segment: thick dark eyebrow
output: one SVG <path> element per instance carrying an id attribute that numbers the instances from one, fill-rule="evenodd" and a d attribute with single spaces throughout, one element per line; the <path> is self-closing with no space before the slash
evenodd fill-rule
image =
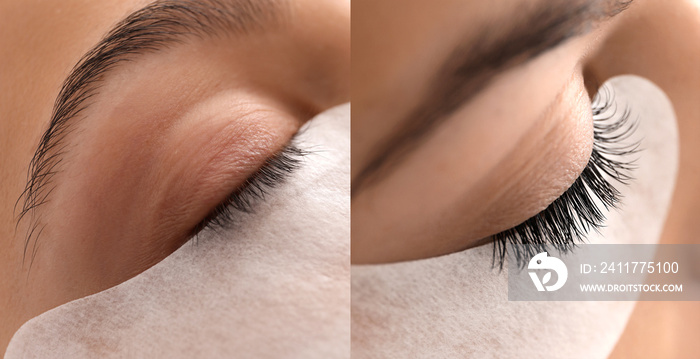
<path id="1" fill-rule="evenodd" d="M 590 0 L 566 1 L 542 1 L 537 9 L 524 9 L 515 13 L 524 15 L 512 19 L 514 25 L 495 24 L 484 27 L 480 32 L 455 48 L 429 82 L 427 95 L 397 127 L 397 129 L 375 148 L 374 155 L 365 167 L 352 180 L 352 196 L 356 195 L 365 185 L 379 178 L 379 174 L 397 163 L 410 152 L 450 115 L 486 87 L 499 74 L 516 66 L 523 64 L 556 47 L 569 39 L 592 30 L 597 23 L 623 12 L 633 0 Z"/>
<path id="2" fill-rule="evenodd" d="M 123 63 L 133 61 L 140 55 L 157 52 L 183 42 L 191 37 L 240 36 L 269 30 L 281 24 L 290 11 L 284 0 L 158 0 L 132 13 L 112 28 L 100 42 L 80 58 L 63 83 L 54 105 L 48 129 L 44 132 L 29 166 L 26 187 L 14 207 L 22 203 L 16 226 L 31 212 L 31 222 L 28 228 L 24 252 L 26 258 L 29 240 L 39 235 L 45 226 L 36 217 L 36 209 L 46 202 L 53 189 L 52 179 L 58 171 L 67 151 L 66 137 L 75 127 L 76 121 L 83 119 L 82 114 L 97 94 L 101 83 L 107 74 Z"/>

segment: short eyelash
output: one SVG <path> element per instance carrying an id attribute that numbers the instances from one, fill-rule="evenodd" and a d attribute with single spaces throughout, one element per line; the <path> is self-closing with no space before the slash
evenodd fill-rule
<path id="1" fill-rule="evenodd" d="M 575 248 L 578 242 L 583 242 L 591 229 L 596 231 L 603 226 L 606 218 L 603 210 L 597 202 L 601 203 L 606 211 L 619 205 L 622 195 L 613 185 L 612 180 L 624 185 L 633 179 L 630 172 L 634 169 L 634 161 L 628 155 L 638 152 L 639 142 L 628 144 L 623 143 L 636 131 L 637 121 L 630 121 L 630 110 L 626 109 L 618 116 L 612 88 L 604 86 L 596 95 L 592 104 L 594 127 L 594 141 L 592 153 L 587 166 L 571 187 L 544 210 L 517 226 L 495 235 L 492 259 L 492 266 L 502 269 L 506 255 L 506 248 L 510 247 L 518 266 L 523 269 L 531 257 L 551 247 L 565 254 Z"/>
<path id="2" fill-rule="evenodd" d="M 274 156 L 266 160 L 265 164 L 249 177 L 241 187 L 232 193 L 222 202 L 214 208 L 207 217 L 198 224 L 192 231 L 194 238 L 203 230 L 218 230 L 227 229 L 234 224 L 237 213 L 252 213 L 257 202 L 264 200 L 269 191 L 281 184 L 295 171 L 302 165 L 303 157 L 309 153 L 299 148 L 292 142 Z"/>

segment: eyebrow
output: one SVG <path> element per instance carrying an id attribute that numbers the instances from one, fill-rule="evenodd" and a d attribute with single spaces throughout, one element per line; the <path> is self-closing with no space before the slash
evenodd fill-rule
<path id="1" fill-rule="evenodd" d="M 356 195 L 368 184 L 378 179 L 378 174 L 389 169 L 410 153 L 452 114 L 490 84 L 496 76 L 510 69 L 523 64 L 556 47 L 569 39 L 591 31 L 596 23 L 613 17 L 626 9 L 633 0 L 584 0 L 570 1 L 542 2 L 536 10 L 525 9 L 516 13 L 528 14 L 514 19 L 515 23 L 503 32 L 501 23 L 486 26 L 468 40 L 457 46 L 438 69 L 430 81 L 424 98 L 382 143 L 377 146 L 370 161 L 352 180 L 352 196 Z"/>
<path id="2" fill-rule="evenodd" d="M 269 30 L 280 25 L 288 14 L 285 0 L 234 0 L 230 1 L 214 0 L 160 0 L 152 3 L 132 13 L 117 24 L 90 50 L 84 54 L 65 79 L 55 102 L 48 128 L 44 132 L 29 166 L 25 188 L 16 203 L 15 208 L 22 203 L 16 226 L 31 212 L 31 223 L 28 229 L 24 251 L 26 258 L 29 239 L 41 233 L 45 224 L 41 225 L 35 216 L 36 209 L 46 202 L 53 189 L 51 180 L 58 171 L 67 151 L 66 137 L 75 127 L 77 121 L 84 119 L 83 113 L 97 94 L 101 83 L 107 74 L 123 63 L 134 61 L 138 56 L 161 51 L 193 37 L 203 38 L 221 35 L 241 36 Z"/>

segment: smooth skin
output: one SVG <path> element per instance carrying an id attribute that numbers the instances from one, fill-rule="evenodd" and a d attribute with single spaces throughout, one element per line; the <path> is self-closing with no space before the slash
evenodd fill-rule
<path id="1" fill-rule="evenodd" d="M 107 76 L 82 121 L 66 139 L 70 149 L 60 171 L 53 179 L 54 188 L 49 201 L 38 210 L 46 226 L 35 245 L 30 241 L 28 259 L 23 256 L 28 221 L 22 221 L 17 229 L 15 203 L 25 187 L 28 166 L 47 123 L 63 80 L 82 55 L 122 18 L 150 2 L 137 0 L 101 2 L 76 0 L 59 2 L 25 1 L 0 1 L 0 274 L 0 353 L 4 353 L 12 334 L 27 320 L 61 304 L 100 291 L 127 280 L 163 259 L 186 241 L 192 230 L 210 211 L 288 141 L 302 123 L 319 112 L 349 100 L 349 1 L 286 1 L 286 23 L 280 28 L 244 37 L 225 36 L 193 39 L 121 66 Z"/>
<path id="2" fill-rule="evenodd" d="M 697 100 L 700 96 L 700 16 L 697 3 L 687 0 L 635 0 L 629 9 L 612 20 L 600 23 L 595 31 L 569 41 L 526 64 L 506 72 L 467 104 L 458 109 L 438 130 L 374 182 L 352 196 L 352 260 L 354 264 L 391 262 L 433 257 L 488 243 L 489 236 L 512 227 L 539 212 L 567 189 L 585 165 L 591 147 L 591 117 L 584 115 L 596 85 L 618 74 L 636 74 L 649 78 L 666 92 L 674 105 L 680 129 L 681 160 L 677 186 L 661 243 L 696 243 L 700 225 L 696 218 L 700 204 L 700 162 L 696 161 L 700 150 L 700 107 Z M 473 1 L 447 1 L 439 2 L 407 1 L 397 8 L 391 1 L 354 1 L 353 6 L 353 177 L 370 161 L 374 150 L 410 110 L 410 105 L 423 96 L 430 74 L 463 34 L 478 34 L 476 29 L 485 23 L 508 24 L 518 6 Z M 697 303 L 644 302 L 638 305 L 612 357 L 682 357 L 698 352 L 699 310 Z M 374 36 L 381 25 L 387 29 L 383 37 Z M 538 1 L 518 0 L 518 4 L 534 4 Z"/>
<path id="3" fill-rule="evenodd" d="M 700 103 L 700 68 L 697 64 L 700 60 L 700 8 L 700 2 L 693 0 L 679 0 L 669 1 L 647 0 L 634 5 L 600 51 L 607 54 L 594 68 L 598 77 L 605 78 L 619 74 L 631 73 L 646 77 L 661 87 L 672 101 L 678 120 L 680 143 L 679 171 L 670 209 L 660 243 L 697 243 L 700 226 L 696 216 L 700 211 L 700 163 L 697 158 L 700 151 Z M 638 302 L 626 329 L 610 358 L 649 357 L 694 358 L 700 350 L 697 335 L 700 331 L 700 305 L 696 302 Z"/>
<path id="4" fill-rule="evenodd" d="M 468 103 L 457 110 L 422 143 L 415 146 L 412 152 L 359 191 L 353 192 L 352 209 L 352 263 L 378 263 L 424 258 L 458 251 L 477 244 L 479 240 L 523 222 L 546 207 L 572 184 L 586 165 L 592 147 L 592 120 L 589 96 L 585 86 L 583 72 L 591 47 L 605 34 L 603 28 L 574 39 L 523 65 L 506 71 Z M 487 6 L 478 2 L 447 1 L 437 5 L 427 5 L 421 1 L 408 1 L 398 10 L 388 2 L 357 1 L 352 6 L 357 15 L 353 24 L 353 88 L 352 169 L 354 179 L 371 158 L 375 149 L 411 110 L 411 105 L 425 96 L 426 84 L 441 62 L 466 35 L 478 36 L 478 29 L 493 21 L 505 21 L 515 13 L 516 6 Z M 375 37 L 373 31 L 387 18 L 386 28 L 397 30 L 384 37 Z M 549 151 L 542 151 L 541 143 L 548 143 Z"/>

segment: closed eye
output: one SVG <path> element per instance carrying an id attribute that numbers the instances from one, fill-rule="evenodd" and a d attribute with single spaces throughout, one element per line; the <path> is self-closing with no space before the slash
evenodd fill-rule
<path id="1" fill-rule="evenodd" d="M 631 173 L 634 168 L 634 159 L 628 156 L 638 151 L 639 143 L 629 140 L 636 127 L 636 123 L 630 119 L 631 109 L 619 111 L 613 102 L 614 96 L 611 88 L 603 86 L 597 94 L 592 103 L 592 112 L 594 124 L 594 141 L 592 153 L 586 167 L 570 188 L 541 212 L 515 227 L 501 232 L 493 236 L 494 242 L 492 264 L 502 269 L 508 249 L 512 250 L 519 267 L 524 269 L 529 258 L 551 247 L 563 253 L 573 250 L 577 244 L 585 240 L 587 234 L 604 226 L 606 217 L 605 212 L 616 208 L 622 199 L 614 184 L 625 185 L 633 179 Z"/>
<path id="2" fill-rule="evenodd" d="M 297 147 L 294 137 L 282 150 L 271 157 L 237 189 L 229 195 L 221 202 L 200 222 L 195 227 L 192 232 L 195 240 L 201 231 L 210 231 L 227 230 L 234 226 L 238 214 L 245 213 L 253 213 L 257 203 L 264 200 L 274 188 L 283 183 L 303 164 L 303 157 L 309 153 Z"/>

